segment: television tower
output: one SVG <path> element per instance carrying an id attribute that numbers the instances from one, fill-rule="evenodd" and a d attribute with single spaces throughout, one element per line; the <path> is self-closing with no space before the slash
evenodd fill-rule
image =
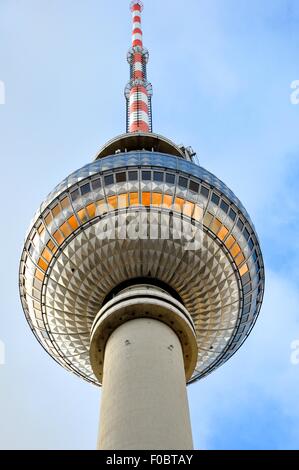
<path id="1" fill-rule="evenodd" d="M 127 109 L 126 133 L 111 140 L 99 151 L 94 161 L 71 174 L 54 189 L 38 209 L 27 234 L 20 264 L 20 294 L 25 315 L 34 334 L 43 347 L 60 365 L 91 383 L 102 386 L 100 427 L 98 448 L 109 450 L 134 449 L 189 449 L 193 447 L 186 386 L 206 376 L 229 359 L 247 338 L 258 316 L 264 292 L 264 265 L 257 235 L 249 216 L 242 204 L 225 184 L 197 163 L 196 155 L 190 147 L 179 146 L 152 130 L 152 86 L 147 80 L 148 51 L 143 47 L 141 20 L 142 2 L 135 0 L 131 5 L 133 24 L 132 46 L 128 54 L 130 80 L 125 90 Z"/>

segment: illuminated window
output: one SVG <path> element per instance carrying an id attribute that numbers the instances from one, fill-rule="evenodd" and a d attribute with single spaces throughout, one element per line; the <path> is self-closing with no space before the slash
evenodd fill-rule
<path id="1" fill-rule="evenodd" d="M 42 272 L 37 269 L 36 268 L 35 277 L 41 281 L 43 281 L 43 280 L 45 276 Z"/>
<path id="2" fill-rule="evenodd" d="M 53 236 L 57 242 L 59 246 L 64 240 L 64 237 L 63 236 L 58 229 L 53 235 Z"/>
<path id="3" fill-rule="evenodd" d="M 79 225 L 77 220 L 75 216 L 73 214 L 68 220 L 68 222 L 72 229 L 75 230 L 77 229 Z"/>
<path id="4" fill-rule="evenodd" d="M 236 257 L 235 261 L 237 265 L 238 266 L 243 263 L 243 262 L 245 259 L 245 258 L 242 252 Z"/>
<path id="5" fill-rule="evenodd" d="M 217 236 L 222 240 L 224 240 L 228 233 L 228 229 L 224 226 L 222 226 Z"/>
<path id="6" fill-rule="evenodd" d="M 52 223 L 52 217 L 51 213 L 48 213 L 48 215 L 46 215 L 45 219 L 45 223 L 47 226 L 50 225 L 51 221 Z"/>
<path id="7" fill-rule="evenodd" d="M 91 182 L 92 188 L 94 190 L 100 189 L 101 187 L 101 178 L 98 178 L 96 179 Z"/>
<path id="8" fill-rule="evenodd" d="M 104 176 L 104 181 L 106 186 L 112 185 L 114 182 L 114 176 L 115 175 L 112 174 Z"/>
<path id="9" fill-rule="evenodd" d="M 187 178 L 180 176 L 179 179 L 178 183 L 179 185 L 180 186 L 184 188 L 187 188 L 188 184 L 188 182 Z"/>
<path id="10" fill-rule="evenodd" d="M 139 199 L 138 194 L 137 192 L 133 192 L 131 193 L 130 194 L 130 206 L 139 205 Z"/>
<path id="11" fill-rule="evenodd" d="M 225 244 L 228 249 L 230 249 L 235 242 L 236 241 L 234 237 L 231 234 L 226 241 Z"/>
<path id="12" fill-rule="evenodd" d="M 152 205 L 155 206 L 160 206 L 162 205 L 162 201 L 163 195 L 160 193 L 152 193 Z"/>
<path id="13" fill-rule="evenodd" d="M 129 171 L 128 173 L 129 181 L 137 181 L 138 179 L 138 172 L 136 171 Z"/>
<path id="14" fill-rule="evenodd" d="M 213 218 L 213 215 L 208 212 L 207 212 L 204 217 L 204 224 L 206 227 L 210 227 L 209 226 Z"/>
<path id="15" fill-rule="evenodd" d="M 122 173 L 117 173 L 116 176 L 116 182 L 119 183 L 126 182 L 126 173 L 124 172 L 120 172 Z"/>
<path id="16" fill-rule="evenodd" d="M 174 201 L 174 210 L 181 212 L 183 211 L 183 208 L 185 201 L 184 199 L 176 197 Z"/>
<path id="17" fill-rule="evenodd" d="M 108 206 L 113 209 L 117 209 L 117 196 L 110 196 L 112 197 L 108 197 L 107 202 L 108 202 Z"/>
<path id="18" fill-rule="evenodd" d="M 95 216 L 96 211 L 96 207 L 94 203 L 89 204 L 86 208 L 86 210 L 90 219 L 94 218 Z"/>
<path id="19" fill-rule="evenodd" d="M 90 185 L 91 184 L 88 183 L 84 184 L 84 185 L 80 187 L 81 195 L 83 196 L 91 191 Z"/>
<path id="20" fill-rule="evenodd" d="M 145 206 L 150 206 L 151 200 L 151 193 L 149 192 L 143 192 L 142 195 L 142 205 Z"/>
<path id="21" fill-rule="evenodd" d="M 199 191 L 199 184 L 191 180 L 190 179 L 189 188 L 190 190 L 196 193 L 200 192 Z"/>
<path id="22" fill-rule="evenodd" d="M 41 223 L 38 228 L 39 229 L 37 229 L 40 236 L 42 236 L 43 232 L 44 234 L 45 229 L 43 224 Z"/>
<path id="23" fill-rule="evenodd" d="M 78 216 L 81 221 L 81 222 L 85 223 L 88 219 L 87 215 L 84 208 L 79 211 L 78 212 Z"/>
<path id="24" fill-rule="evenodd" d="M 216 235 L 217 233 L 220 229 L 222 225 L 221 221 L 216 218 L 213 221 L 213 222 L 211 226 L 211 229 Z"/>
<path id="25" fill-rule="evenodd" d="M 175 175 L 170 173 L 166 173 L 166 183 L 170 184 L 174 184 L 175 182 Z"/>
<path id="26" fill-rule="evenodd" d="M 142 179 L 143 181 L 147 181 L 151 180 L 151 171 L 142 171 Z"/>
<path id="27" fill-rule="evenodd" d="M 72 232 L 68 224 L 67 223 L 66 221 L 65 223 L 60 226 L 60 229 L 63 234 L 65 237 L 65 238 L 69 236 Z"/>
<path id="28" fill-rule="evenodd" d="M 164 176 L 163 172 L 154 171 L 154 175 L 153 177 L 154 181 L 159 182 L 163 182 L 164 180 Z"/>
<path id="29" fill-rule="evenodd" d="M 168 208 L 169 208 L 173 205 L 172 204 L 173 199 L 171 195 L 166 195 L 165 193 L 163 200 L 163 205 Z"/>
<path id="30" fill-rule="evenodd" d="M 38 265 L 42 270 L 46 271 L 48 266 L 48 262 L 47 264 L 42 258 L 39 258 Z"/>
<path id="31" fill-rule="evenodd" d="M 45 248 L 42 253 L 42 257 L 49 263 L 51 260 L 53 255 L 52 254 L 47 248 Z"/>
<path id="32" fill-rule="evenodd" d="M 240 246 L 236 243 L 230 250 L 231 253 L 234 258 L 239 254 L 241 250 Z"/>
<path id="33" fill-rule="evenodd" d="M 61 211 L 61 210 L 58 204 L 53 207 L 51 211 L 52 211 L 53 218 L 57 216 Z"/>
<path id="34" fill-rule="evenodd" d="M 56 244 L 55 246 L 52 240 L 49 240 L 47 244 L 47 246 L 52 252 L 53 253 L 55 254 L 57 250 Z"/>

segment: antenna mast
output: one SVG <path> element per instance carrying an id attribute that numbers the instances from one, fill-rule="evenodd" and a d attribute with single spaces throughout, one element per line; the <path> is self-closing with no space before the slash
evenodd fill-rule
<path id="1" fill-rule="evenodd" d="M 149 53 L 143 46 L 143 37 L 141 21 L 141 13 L 143 9 L 143 3 L 139 0 L 132 0 L 130 7 L 132 14 L 133 29 L 132 30 L 132 46 L 128 52 L 127 59 L 130 66 L 130 80 L 125 89 L 126 105 L 127 109 L 126 118 L 126 133 L 142 132 L 147 133 L 152 131 L 152 106 L 151 102 L 152 96 L 152 86 L 147 80 L 147 64 L 149 57 Z"/>

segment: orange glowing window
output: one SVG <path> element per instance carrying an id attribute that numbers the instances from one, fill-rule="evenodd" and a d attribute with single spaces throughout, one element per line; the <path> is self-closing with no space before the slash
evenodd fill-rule
<path id="1" fill-rule="evenodd" d="M 145 206 L 150 206 L 151 202 L 151 193 L 149 192 L 143 192 L 142 195 L 142 205 Z"/>
<path id="2" fill-rule="evenodd" d="M 61 210 L 58 204 L 52 209 L 52 213 L 53 217 L 56 217 L 61 211 Z"/>
<path id="3" fill-rule="evenodd" d="M 94 218 L 96 213 L 96 207 L 94 203 L 89 204 L 86 208 L 86 210 L 90 219 Z"/>
<path id="4" fill-rule="evenodd" d="M 234 237 L 231 234 L 226 241 L 225 244 L 228 249 L 230 249 L 235 242 L 236 241 Z"/>
<path id="5" fill-rule="evenodd" d="M 44 233 L 45 229 L 42 223 L 38 228 L 38 232 L 40 236 Z"/>
<path id="6" fill-rule="evenodd" d="M 222 225 L 221 221 L 216 218 L 213 221 L 212 226 L 211 224 L 211 229 L 216 235 L 220 229 Z"/>
<path id="7" fill-rule="evenodd" d="M 79 211 L 78 212 L 78 216 L 81 221 L 82 222 L 84 223 L 85 222 L 89 219 L 88 218 L 84 208 Z"/>
<path id="8" fill-rule="evenodd" d="M 175 205 L 174 209 L 179 212 L 182 212 L 183 210 L 183 208 L 185 201 L 184 199 L 176 197 L 174 201 L 174 207 Z"/>
<path id="9" fill-rule="evenodd" d="M 97 215 L 101 215 L 105 213 L 107 213 L 107 207 L 106 203 L 104 199 L 103 199 L 96 201 L 97 210 L 96 208 L 96 213 Z"/>
<path id="10" fill-rule="evenodd" d="M 227 235 L 229 231 L 228 230 L 225 226 L 222 226 L 217 236 L 222 240 L 224 240 Z"/>
<path id="11" fill-rule="evenodd" d="M 202 221 L 203 215 L 203 211 L 202 207 L 201 207 L 197 205 L 196 204 L 194 212 L 193 217 L 195 220 Z"/>
<path id="12" fill-rule="evenodd" d="M 49 214 L 45 217 L 45 224 L 48 225 L 52 222 L 52 217 L 51 213 L 47 213 Z"/>
<path id="13" fill-rule="evenodd" d="M 152 192 L 152 205 L 155 206 L 161 206 L 162 204 L 162 199 L 163 197 L 161 193 L 158 193 L 154 192 L 153 194 Z"/>
<path id="14" fill-rule="evenodd" d="M 241 276 L 245 275 L 248 271 L 249 270 L 247 264 L 245 263 L 239 270 Z"/>
<path id="15" fill-rule="evenodd" d="M 124 208 L 128 207 L 128 195 L 127 193 L 123 193 L 118 196 L 118 207 L 120 208 Z"/>
<path id="16" fill-rule="evenodd" d="M 73 230 L 76 230 L 77 229 L 79 225 L 77 220 L 75 216 L 73 214 L 68 220 L 68 222 L 70 226 Z"/>
<path id="17" fill-rule="evenodd" d="M 236 257 L 235 261 L 238 267 L 245 259 L 245 258 L 242 252 Z"/>
<path id="18" fill-rule="evenodd" d="M 35 277 L 41 281 L 43 281 L 43 280 L 45 276 L 42 272 L 37 269 L 36 268 Z"/>
<path id="19" fill-rule="evenodd" d="M 108 205 L 110 210 L 114 210 L 117 209 L 117 196 L 111 196 L 107 198 Z"/>
<path id="20" fill-rule="evenodd" d="M 60 202 L 63 209 L 65 209 L 69 207 L 70 206 L 70 202 L 68 196 L 65 196 Z"/>
<path id="21" fill-rule="evenodd" d="M 139 203 L 139 199 L 138 194 L 137 192 L 134 192 L 130 193 L 130 206 L 138 205 Z"/>
<path id="22" fill-rule="evenodd" d="M 47 247 L 50 248 L 48 249 L 52 251 L 52 253 L 56 253 L 57 249 L 57 248 L 52 241 L 53 240 L 49 240 L 47 244 Z"/>
<path id="23" fill-rule="evenodd" d="M 52 252 L 53 250 L 55 247 L 55 246 L 52 240 L 49 240 L 47 244 L 47 246 Z"/>
<path id="24" fill-rule="evenodd" d="M 72 233 L 72 231 L 68 224 L 67 223 L 66 221 L 65 223 L 60 226 L 60 229 L 64 236 L 67 237 Z"/>
<path id="25" fill-rule="evenodd" d="M 238 244 L 237 242 L 230 250 L 231 253 L 234 258 L 240 253 L 241 249 L 239 245 Z"/>
<path id="26" fill-rule="evenodd" d="M 49 263 L 47 263 L 41 258 L 39 258 L 38 265 L 39 267 L 45 271 L 47 270 L 48 264 Z"/>
<path id="27" fill-rule="evenodd" d="M 52 254 L 47 248 L 45 248 L 42 253 L 42 257 L 49 263 L 51 260 L 53 255 Z"/>
<path id="28" fill-rule="evenodd" d="M 183 206 L 183 211 L 184 215 L 189 216 L 187 217 L 192 217 L 193 212 L 194 210 L 194 206 L 196 206 L 192 203 L 188 201 L 185 201 L 184 208 Z"/>
<path id="29" fill-rule="evenodd" d="M 172 204 L 173 199 L 171 195 L 169 195 L 165 194 L 163 200 L 163 205 L 168 208 L 169 208 L 173 205 Z"/>
<path id="30" fill-rule="evenodd" d="M 64 241 L 64 237 L 63 236 L 59 231 L 58 229 L 53 235 L 55 239 L 59 245 Z"/>
<path id="31" fill-rule="evenodd" d="M 210 227 L 209 226 L 213 218 L 213 215 L 208 212 L 207 212 L 204 217 L 204 224 L 206 227 Z"/>

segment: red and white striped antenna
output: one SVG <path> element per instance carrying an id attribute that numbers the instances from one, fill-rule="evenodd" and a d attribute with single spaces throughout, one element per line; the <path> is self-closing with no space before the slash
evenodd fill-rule
<path id="1" fill-rule="evenodd" d="M 152 86 L 147 80 L 147 72 L 146 68 L 149 56 L 148 52 L 143 46 L 143 37 L 141 21 L 141 13 L 143 9 L 143 3 L 139 0 L 132 0 L 130 7 L 132 14 L 133 27 L 132 34 L 132 46 L 128 53 L 127 57 L 130 67 L 130 80 L 125 89 L 125 93 L 127 108 L 127 119 L 126 130 L 128 133 L 139 132 L 152 132 L 152 107 L 151 103 L 152 95 Z"/>

